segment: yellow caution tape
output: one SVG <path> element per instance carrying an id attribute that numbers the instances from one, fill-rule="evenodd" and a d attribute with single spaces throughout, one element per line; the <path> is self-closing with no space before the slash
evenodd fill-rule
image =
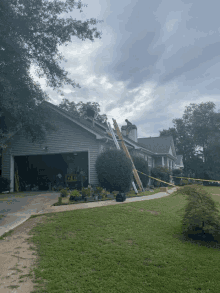
<path id="1" fill-rule="evenodd" d="M 172 179 L 172 177 L 179 178 L 189 179 L 193 180 L 202 181 L 217 182 L 220 183 L 220 181 L 212 180 L 198 179 L 186 177 L 179 177 L 170 175 L 171 177 Z M 153 177 L 145 174 L 146 173 L 141 172 L 137 170 L 137 172 L 138 172 L 151 178 L 158 181 L 165 183 L 169 185 L 171 185 L 175 187 L 176 185 L 169 183 Z"/>
<path id="2" fill-rule="evenodd" d="M 172 176 L 170 177 L 180 178 L 184 178 L 193 180 L 202 181 L 216 182 L 220 183 L 220 181 L 212 180 L 199 179 L 184 177 L 178 177 L 170 175 Z"/>
<path id="3" fill-rule="evenodd" d="M 150 176 L 145 174 L 146 173 L 143 173 L 137 170 L 138 172 L 149 177 L 154 179 L 158 181 L 160 181 L 169 185 L 171 185 L 175 187 L 175 185 L 161 180 Z"/>

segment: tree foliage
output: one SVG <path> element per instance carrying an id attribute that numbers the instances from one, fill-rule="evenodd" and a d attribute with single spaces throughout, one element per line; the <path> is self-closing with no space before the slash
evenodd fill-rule
<path id="1" fill-rule="evenodd" d="M 151 169 L 151 176 L 153 177 L 169 183 L 170 182 L 170 178 L 171 172 L 167 167 L 158 166 Z M 158 181 L 154 179 L 151 179 L 152 184 L 157 187 L 162 186 L 166 187 L 169 186 L 168 184 Z"/>
<path id="2" fill-rule="evenodd" d="M 90 28 L 90 26 L 102 22 L 93 18 L 85 21 L 76 20 L 71 17 L 67 18 L 61 18 L 60 14 L 71 11 L 75 8 L 82 12 L 82 7 L 87 5 L 71 0 L 62 1 L 30 0 L 2 0 L 0 3 L 0 64 L 1 68 L 0 75 L 0 116 L 1 120 L 0 139 L 0 148 L 8 147 L 4 142 L 15 131 L 21 128 L 27 138 L 31 138 L 32 142 L 45 140 L 46 131 L 51 131 L 56 129 L 48 122 L 46 111 L 42 111 L 43 107 L 37 107 L 45 100 L 49 100 L 49 98 L 42 90 L 39 84 L 34 81 L 30 73 L 30 68 L 31 64 L 36 65 L 37 69 L 36 73 L 39 78 L 45 77 L 48 86 L 52 87 L 62 94 L 61 89 L 65 83 L 75 87 L 81 86 L 66 76 L 69 73 L 60 67 L 60 62 L 66 59 L 58 52 L 58 45 L 66 45 L 70 42 L 72 36 L 79 38 L 83 41 L 87 39 L 94 41 L 94 38 L 101 38 L 101 32 L 97 31 L 97 28 Z"/>
<path id="3" fill-rule="evenodd" d="M 138 173 L 140 180 L 142 183 L 143 188 L 146 188 L 149 182 L 149 177 L 145 176 L 148 175 L 149 175 L 149 170 L 147 161 L 143 160 L 144 159 L 139 156 L 130 154 L 133 161 L 134 165 L 136 169 L 137 170 L 144 173 L 144 174 Z M 139 187 L 133 174 L 133 182 L 136 184 L 137 188 L 138 190 L 139 188 Z M 145 173 L 147 175 L 144 175 Z"/>
<path id="4" fill-rule="evenodd" d="M 113 149 L 115 150 L 107 150 L 102 153 L 97 157 L 95 166 L 100 186 L 111 192 L 115 190 L 123 192 L 127 192 L 131 189 L 132 175 L 132 168 L 133 170 L 132 164 L 130 160 L 126 155 L 123 150 Z"/>
<path id="5" fill-rule="evenodd" d="M 187 195 L 188 203 L 187 203 L 182 221 L 182 233 L 186 236 L 198 240 L 206 240 L 207 242 L 213 239 L 219 239 L 220 235 L 220 218 L 218 209 L 216 204 L 208 193 L 204 189 L 204 188 L 198 185 L 193 185 L 189 186 L 185 186 L 177 192 L 183 195 Z"/>
<path id="6" fill-rule="evenodd" d="M 174 143 L 177 149 L 177 154 L 183 155 L 184 172 L 184 176 L 188 176 L 189 172 L 195 172 L 199 176 L 204 176 L 204 170 L 210 168 L 214 170 L 213 164 L 217 169 L 217 163 L 214 164 L 217 156 L 220 163 L 219 153 L 216 140 L 213 142 L 214 137 L 219 137 L 220 131 L 220 114 L 214 112 L 215 104 L 211 102 L 207 102 L 196 105 L 191 103 L 190 106 L 187 106 L 182 117 L 183 118 L 173 119 L 174 127 L 167 130 L 160 131 L 160 136 L 169 135 L 173 135 Z M 198 146 L 202 148 L 202 152 L 197 150 Z M 204 157 L 204 165 L 200 156 Z"/>
<path id="7" fill-rule="evenodd" d="M 92 109 L 95 111 L 95 115 L 94 119 L 102 123 L 105 123 L 107 119 L 107 118 L 106 114 L 100 115 L 99 116 L 100 108 L 100 107 L 98 103 L 92 102 L 94 103 L 89 102 L 85 103 L 81 102 L 77 104 L 73 101 L 71 102 L 67 99 L 63 99 L 61 103 L 58 106 L 62 109 L 67 111 L 71 113 L 73 113 L 78 117 L 82 117 L 80 116 L 86 117 L 87 115 L 87 109 L 91 108 Z"/>

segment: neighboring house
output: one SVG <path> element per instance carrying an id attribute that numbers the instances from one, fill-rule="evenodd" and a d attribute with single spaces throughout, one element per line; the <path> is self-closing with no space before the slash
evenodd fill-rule
<path id="1" fill-rule="evenodd" d="M 27 140 L 19 130 L 7 141 L 8 147 L 2 153 L 2 176 L 11 180 L 10 187 L 10 191 L 13 192 L 15 187 L 15 172 L 17 171 L 20 178 L 24 180 L 28 184 L 39 184 L 39 178 L 48 178 L 49 182 L 53 182 L 59 172 L 63 178 L 67 178 L 67 174 L 79 172 L 81 169 L 85 174 L 85 178 L 84 186 L 91 184 L 98 185 L 98 180 L 95 165 L 96 160 L 99 154 L 106 149 L 111 148 L 116 148 L 113 138 L 109 135 L 110 133 L 107 123 L 101 123 L 89 118 L 75 117 L 75 115 L 71 114 L 55 105 L 45 101 L 40 105 L 47 107 L 48 111 L 52 111 L 52 121 L 58 128 L 57 132 L 48 133 L 45 143 L 33 143 Z M 150 168 L 157 166 L 166 166 L 172 170 L 175 166 L 174 164 L 177 158 L 172 137 L 137 138 L 137 127 L 127 121 L 128 125 L 122 126 L 121 131 L 125 144 L 131 154 L 137 154 L 147 161 Z M 113 130 L 119 143 L 120 146 L 120 141 L 115 130 Z M 46 190 L 43 186 L 40 190 Z"/>
<path id="2" fill-rule="evenodd" d="M 177 155 L 177 159 L 175 163 L 174 169 L 181 169 L 181 171 L 184 167 L 183 162 L 183 155 Z"/>

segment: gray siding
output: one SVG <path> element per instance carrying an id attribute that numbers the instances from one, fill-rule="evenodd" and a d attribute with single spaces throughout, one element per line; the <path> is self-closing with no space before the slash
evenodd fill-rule
<path id="1" fill-rule="evenodd" d="M 95 169 L 95 162 L 99 152 L 99 142 L 95 136 L 66 118 L 63 117 L 54 111 L 52 109 L 53 113 L 53 123 L 59 127 L 58 131 L 49 133 L 48 134 L 45 142 L 41 143 L 33 143 L 29 141 L 19 132 L 10 140 L 11 147 L 7 148 L 3 153 L 2 172 L 2 176 L 8 178 L 8 179 L 12 178 L 12 174 L 10 177 L 10 164 L 13 169 L 13 156 L 30 155 L 53 154 L 64 153 L 78 151 L 87 151 L 89 154 L 88 169 L 89 167 L 88 182 L 91 184 L 98 184 L 98 181 Z M 43 150 L 43 146 L 48 146 L 48 151 Z"/>

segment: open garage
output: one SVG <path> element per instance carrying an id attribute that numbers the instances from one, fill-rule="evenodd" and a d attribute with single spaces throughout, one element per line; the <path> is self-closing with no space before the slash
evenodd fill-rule
<path id="1" fill-rule="evenodd" d="M 20 191 L 36 190 L 45 191 L 55 189 L 55 191 L 58 186 L 69 187 L 70 189 L 75 188 L 80 189 L 82 185 L 87 187 L 88 183 L 88 152 L 76 152 L 72 153 L 52 154 L 39 155 L 21 156 L 14 156 L 14 186 L 16 186 L 17 175 L 18 173 L 19 182 L 18 186 Z"/>

